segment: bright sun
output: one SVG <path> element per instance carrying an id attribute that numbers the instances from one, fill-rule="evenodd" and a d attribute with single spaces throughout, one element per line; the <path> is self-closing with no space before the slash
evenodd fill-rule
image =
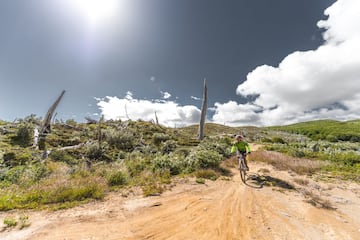
<path id="1" fill-rule="evenodd" d="M 116 15 L 119 9 L 119 2 L 123 2 L 118 0 L 71 0 L 67 1 L 70 7 L 78 14 L 86 20 L 89 24 L 96 25 L 105 22 L 109 20 Z"/>

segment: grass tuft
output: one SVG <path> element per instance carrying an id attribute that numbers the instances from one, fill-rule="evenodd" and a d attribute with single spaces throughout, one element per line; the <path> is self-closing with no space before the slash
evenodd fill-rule
<path id="1" fill-rule="evenodd" d="M 194 172 L 194 175 L 198 178 L 209 179 L 214 181 L 219 178 L 219 174 L 215 171 L 212 169 L 200 169 L 202 170 L 198 170 Z"/>

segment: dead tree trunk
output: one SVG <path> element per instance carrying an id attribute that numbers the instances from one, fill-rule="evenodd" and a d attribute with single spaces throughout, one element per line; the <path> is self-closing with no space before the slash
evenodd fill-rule
<path id="1" fill-rule="evenodd" d="M 203 98 L 201 113 L 199 128 L 198 133 L 198 139 L 201 140 L 203 139 L 204 135 L 204 128 L 206 116 L 207 104 L 207 88 L 206 79 L 204 79 L 204 83 Z"/>
<path id="2" fill-rule="evenodd" d="M 159 125 L 159 123 L 156 111 L 155 112 L 155 121 L 156 125 Z"/>
<path id="3" fill-rule="evenodd" d="M 42 123 L 39 133 L 39 141 L 38 143 L 39 149 L 44 150 L 45 153 L 46 151 L 45 142 L 46 134 L 50 133 L 51 131 L 51 120 L 56 108 L 61 100 L 64 94 L 65 94 L 65 90 L 63 90 L 59 97 L 57 99 L 49 109 Z"/>
<path id="4" fill-rule="evenodd" d="M 51 121 L 52 117 L 55 111 L 55 110 L 62 98 L 65 93 L 65 90 L 63 90 L 61 94 L 49 109 L 43 121 L 42 126 L 40 130 L 40 134 L 49 133 L 51 132 L 51 127 L 50 129 Z"/>
<path id="5" fill-rule="evenodd" d="M 98 146 L 99 150 L 101 149 L 102 145 L 102 134 L 101 127 L 102 123 L 104 120 L 104 115 L 102 115 L 98 123 Z"/>
<path id="6" fill-rule="evenodd" d="M 126 116 L 128 119 L 129 120 L 130 120 L 129 115 L 128 117 L 127 106 L 125 103 L 125 112 Z"/>

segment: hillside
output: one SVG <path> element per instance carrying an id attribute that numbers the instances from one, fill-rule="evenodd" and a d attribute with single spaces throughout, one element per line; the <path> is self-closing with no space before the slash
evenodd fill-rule
<path id="1" fill-rule="evenodd" d="M 304 135 L 314 140 L 325 140 L 333 142 L 339 141 L 343 141 L 360 142 L 360 120 L 347 121 L 343 122 L 331 120 L 319 120 L 317 121 L 313 121 L 300 123 L 284 126 L 278 126 L 270 127 L 267 129 L 282 131 Z"/>
<path id="2" fill-rule="evenodd" d="M 143 121 L 110 121 L 86 124 L 79 124 L 72 120 L 54 123 L 41 145 L 34 146 L 34 132 L 38 119 L 28 118 L 14 123 L 0 122 L 0 239 L 193 239 L 227 239 L 237 237 L 244 239 L 303 239 L 357 239 L 360 218 L 358 214 L 360 171 L 360 151 L 358 142 L 342 141 L 314 141 L 303 135 L 290 132 L 299 126 L 309 132 L 316 131 L 315 125 L 327 127 L 327 121 L 304 123 L 299 125 L 269 128 L 246 127 L 236 128 L 215 124 L 206 124 L 204 141 L 196 139 L 197 126 L 174 129 Z M 239 133 L 245 135 L 246 140 L 252 144 L 253 152 L 250 156 L 250 177 L 247 185 L 241 185 L 238 175 L 234 158 L 229 158 L 233 135 Z M 358 121 L 344 124 L 357 126 Z"/>
<path id="3" fill-rule="evenodd" d="M 215 136 L 224 135 L 233 136 L 240 133 L 248 137 L 250 137 L 254 136 L 257 132 L 261 131 L 261 128 L 253 127 L 249 126 L 239 127 L 232 127 L 219 124 L 211 123 L 206 123 L 204 129 L 205 134 L 208 136 Z M 187 134 L 192 136 L 196 136 L 198 131 L 198 125 L 194 125 L 190 126 L 181 128 L 181 132 L 182 131 Z"/>

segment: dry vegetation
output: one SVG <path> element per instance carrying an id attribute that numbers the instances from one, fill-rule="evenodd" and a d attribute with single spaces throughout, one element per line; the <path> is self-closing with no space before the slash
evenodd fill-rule
<path id="1" fill-rule="evenodd" d="M 277 152 L 269 151 L 259 151 L 251 154 L 250 158 L 255 161 L 264 162 L 272 165 L 280 170 L 290 170 L 300 175 L 311 175 L 317 172 L 324 166 L 325 166 L 325 162 L 321 161 L 301 158 L 297 158 L 285 155 Z"/>

